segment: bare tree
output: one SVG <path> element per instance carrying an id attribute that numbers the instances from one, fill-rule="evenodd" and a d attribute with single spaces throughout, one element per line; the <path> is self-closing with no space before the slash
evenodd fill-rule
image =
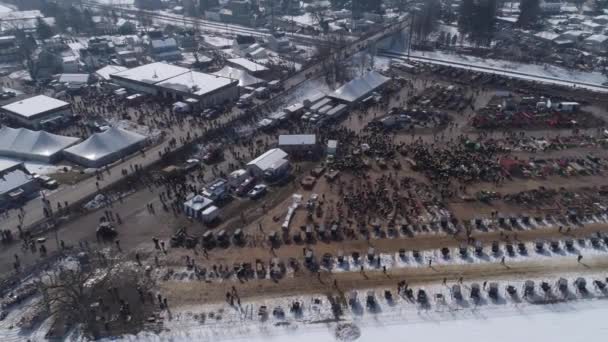
<path id="1" fill-rule="evenodd" d="M 103 331 L 108 331 L 112 329 L 119 332 L 128 331 L 144 321 L 147 312 L 152 306 L 153 302 L 149 299 L 147 304 L 144 296 L 153 288 L 154 282 L 144 274 L 144 270 L 133 263 L 126 262 L 115 256 L 106 257 L 99 253 L 97 258 L 86 264 L 80 263 L 63 267 L 58 267 L 43 274 L 37 284 L 44 298 L 40 303 L 54 320 L 69 322 L 76 324 L 82 324 L 86 332 L 95 338 L 103 335 Z M 137 305 L 128 304 L 136 301 Z"/>

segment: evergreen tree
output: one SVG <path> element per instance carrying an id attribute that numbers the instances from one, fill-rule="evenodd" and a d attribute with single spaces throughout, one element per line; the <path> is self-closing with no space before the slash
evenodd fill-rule
<path id="1" fill-rule="evenodd" d="M 121 35 L 126 35 L 135 34 L 136 32 L 136 28 L 135 24 L 129 21 L 126 21 L 125 23 L 118 28 L 118 33 Z"/>
<path id="2" fill-rule="evenodd" d="M 47 24 L 41 17 L 37 17 L 36 22 L 36 33 L 39 39 L 47 39 L 53 36 L 53 30 L 50 25 Z"/>
<path id="3" fill-rule="evenodd" d="M 540 13 L 540 0 L 520 0 L 520 6 L 519 4 L 520 13 L 517 24 L 520 26 L 524 27 L 535 23 Z"/>
<path id="4" fill-rule="evenodd" d="M 473 25 L 474 2 L 474 0 L 462 0 L 459 8 L 458 23 L 459 31 L 464 33 L 468 33 L 472 31 Z"/>
<path id="5" fill-rule="evenodd" d="M 429 34 L 433 32 L 437 25 L 437 21 L 440 13 L 440 0 L 427 0 L 422 7 L 415 16 L 413 26 L 415 35 L 417 40 L 426 40 Z"/>
<path id="6" fill-rule="evenodd" d="M 461 34 L 466 35 L 477 45 L 490 45 L 495 29 L 496 5 L 496 0 L 463 0 L 459 12 L 458 26 Z"/>

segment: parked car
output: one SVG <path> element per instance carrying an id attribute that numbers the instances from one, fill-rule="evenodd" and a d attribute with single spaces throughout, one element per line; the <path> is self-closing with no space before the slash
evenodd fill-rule
<path id="1" fill-rule="evenodd" d="M 243 181 L 237 188 L 235 192 L 236 192 L 237 196 L 243 196 L 247 194 L 255 185 L 255 180 L 253 177 L 249 177 Z"/>
<path id="2" fill-rule="evenodd" d="M 248 197 L 252 199 L 256 199 L 261 197 L 265 195 L 267 191 L 267 186 L 264 184 L 259 184 L 255 186 L 254 185 L 253 189 L 248 192 Z"/>

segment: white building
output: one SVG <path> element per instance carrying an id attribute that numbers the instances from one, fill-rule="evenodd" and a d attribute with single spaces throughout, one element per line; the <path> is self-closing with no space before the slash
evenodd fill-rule
<path id="1" fill-rule="evenodd" d="M 595 52 L 599 54 L 604 53 L 608 51 L 608 36 L 603 34 L 598 34 L 587 37 L 583 42 L 583 47 L 587 50 Z"/>
<path id="2" fill-rule="evenodd" d="M 247 164 L 247 169 L 254 177 L 271 177 L 278 176 L 289 169 L 289 164 L 287 160 L 287 153 L 278 148 L 268 150 L 268 151 L 254 159 Z"/>
<path id="3" fill-rule="evenodd" d="M 181 67 L 160 62 L 156 62 L 115 73 L 109 75 L 112 80 L 121 86 L 134 91 L 154 95 L 158 95 L 180 101 L 186 98 L 194 98 L 200 101 L 201 106 L 220 104 L 226 101 L 236 100 L 238 97 L 238 80 L 230 79 L 224 77 L 197 72 Z"/>
<path id="4" fill-rule="evenodd" d="M 203 215 L 204 210 L 212 206 L 213 202 L 212 200 L 201 195 L 196 195 L 184 202 L 183 205 L 184 213 L 188 216 L 196 219 L 201 220 Z"/>
<path id="5" fill-rule="evenodd" d="M 2 107 L 3 112 L 11 119 L 28 128 L 39 129 L 51 125 L 60 121 L 71 115 L 70 104 L 66 102 L 43 95 L 39 95 L 33 97 L 11 103 Z"/>

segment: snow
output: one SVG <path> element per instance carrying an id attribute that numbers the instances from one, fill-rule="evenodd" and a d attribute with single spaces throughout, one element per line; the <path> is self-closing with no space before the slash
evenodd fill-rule
<path id="1" fill-rule="evenodd" d="M 463 299 L 460 303 L 451 298 L 449 286 L 454 284 L 424 286 L 430 305 L 426 308 L 399 296 L 393 291 L 394 302 L 385 301 L 382 289 L 357 290 L 357 297 L 361 306 L 359 310 L 346 309 L 339 324 L 334 322 L 331 307 L 324 294 L 253 300 L 242 303 L 242 309 L 223 303 L 208 303 L 172 309 L 171 319 L 164 319 L 164 330 L 158 334 L 148 332 L 111 339 L 121 341 L 248 341 L 255 342 L 278 341 L 355 341 L 359 342 L 400 341 L 406 335 L 408 340 L 435 341 L 445 340 L 448 335 L 450 341 L 546 341 L 559 342 L 584 341 L 587 337 L 599 340 L 608 336 L 608 330 L 602 320 L 608 312 L 608 305 L 600 291 L 594 290 L 591 279 L 604 279 L 601 274 L 584 274 L 589 292 L 585 298 L 574 290 L 573 280 L 582 275 L 575 273 L 563 276 L 568 280 L 569 292 L 564 296 L 556 287 L 558 277 L 535 278 L 535 294 L 528 299 L 521 299 L 524 279 L 510 281 L 490 279 L 499 283 L 499 297 L 496 301 L 489 298 L 486 289 L 481 290 L 481 298 L 477 304 L 468 296 L 472 283 L 461 284 Z M 540 289 L 540 281 L 546 281 L 552 288 L 550 296 L 554 304 L 541 304 L 545 298 Z M 370 290 L 378 303 L 375 311 L 365 307 L 365 299 Z M 300 301 L 303 309 L 299 318 L 288 310 L 293 301 Z M 258 309 L 263 305 L 268 308 L 269 316 L 267 321 L 261 322 L 257 315 Z M 512 299 L 506 293 L 505 288 L 508 283 L 518 290 L 518 298 Z M 285 318 L 273 317 L 272 310 L 279 306 L 285 311 Z M 441 294 L 445 300 L 437 299 L 435 294 Z M 336 338 L 340 326 L 341 339 Z M 204 323 L 200 317 L 204 312 L 205 318 Z M 415 294 L 420 287 L 414 286 Z"/>
<path id="2" fill-rule="evenodd" d="M 297 16 L 283 16 L 282 18 L 283 20 L 289 22 L 293 22 L 305 26 L 312 26 L 316 25 L 316 20 L 312 14 L 310 13 L 304 13 L 304 14 Z"/>
<path id="3" fill-rule="evenodd" d="M 269 69 L 264 66 L 260 64 L 256 63 L 244 58 L 236 58 L 232 59 L 228 59 L 227 61 L 232 64 L 239 67 L 246 69 L 244 70 L 251 72 L 266 71 Z"/>
<path id="4" fill-rule="evenodd" d="M 184 74 L 190 70 L 184 68 L 161 62 L 156 62 L 137 67 L 113 74 L 114 77 L 118 77 L 124 79 L 142 83 L 155 84 L 183 74 Z"/>
<path id="5" fill-rule="evenodd" d="M 157 86 L 174 90 L 184 93 L 195 94 L 193 95 L 202 96 L 228 86 L 235 81 L 228 78 L 226 78 L 194 71 L 190 71 L 156 84 Z"/>
<path id="6" fill-rule="evenodd" d="M 411 51 L 411 59 L 443 65 L 450 65 L 455 67 L 478 71 L 504 75 L 517 78 L 547 83 L 569 86 L 574 85 L 596 91 L 604 92 L 608 92 L 608 88 L 602 87 L 602 83 L 608 82 L 608 78 L 604 75 L 598 72 L 588 72 L 572 70 L 546 64 L 525 64 L 516 62 L 501 60 L 475 57 L 466 55 L 452 54 L 439 51 L 427 52 L 429 51 Z"/>
<path id="7" fill-rule="evenodd" d="M 1 4 L 0 5 L 0 13 L 5 13 L 12 12 L 13 10 L 12 8 L 5 6 L 7 5 Z"/>
<path id="8" fill-rule="evenodd" d="M 2 109 L 9 111 L 17 115 L 29 118 L 38 114 L 48 112 L 54 110 L 60 109 L 66 106 L 69 106 L 69 103 L 59 100 L 43 95 L 39 95 L 33 97 L 18 101 L 12 103 L 2 107 Z"/>
<path id="9" fill-rule="evenodd" d="M 233 39 L 221 37 L 217 36 L 203 35 L 205 42 L 206 43 L 218 49 L 220 48 L 233 46 L 232 45 Z"/>
<path id="10" fill-rule="evenodd" d="M 38 162 L 26 161 L 24 162 L 20 160 L 13 158 L 4 157 L 0 157 L 0 164 L 6 163 L 7 165 L 13 163 L 19 163 L 23 162 L 26 169 L 31 173 L 36 173 L 41 175 L 45 175 L 62 172 L 64 168 L 71 169 L 71 166 L 55 165 L 47 164 Z"/>

